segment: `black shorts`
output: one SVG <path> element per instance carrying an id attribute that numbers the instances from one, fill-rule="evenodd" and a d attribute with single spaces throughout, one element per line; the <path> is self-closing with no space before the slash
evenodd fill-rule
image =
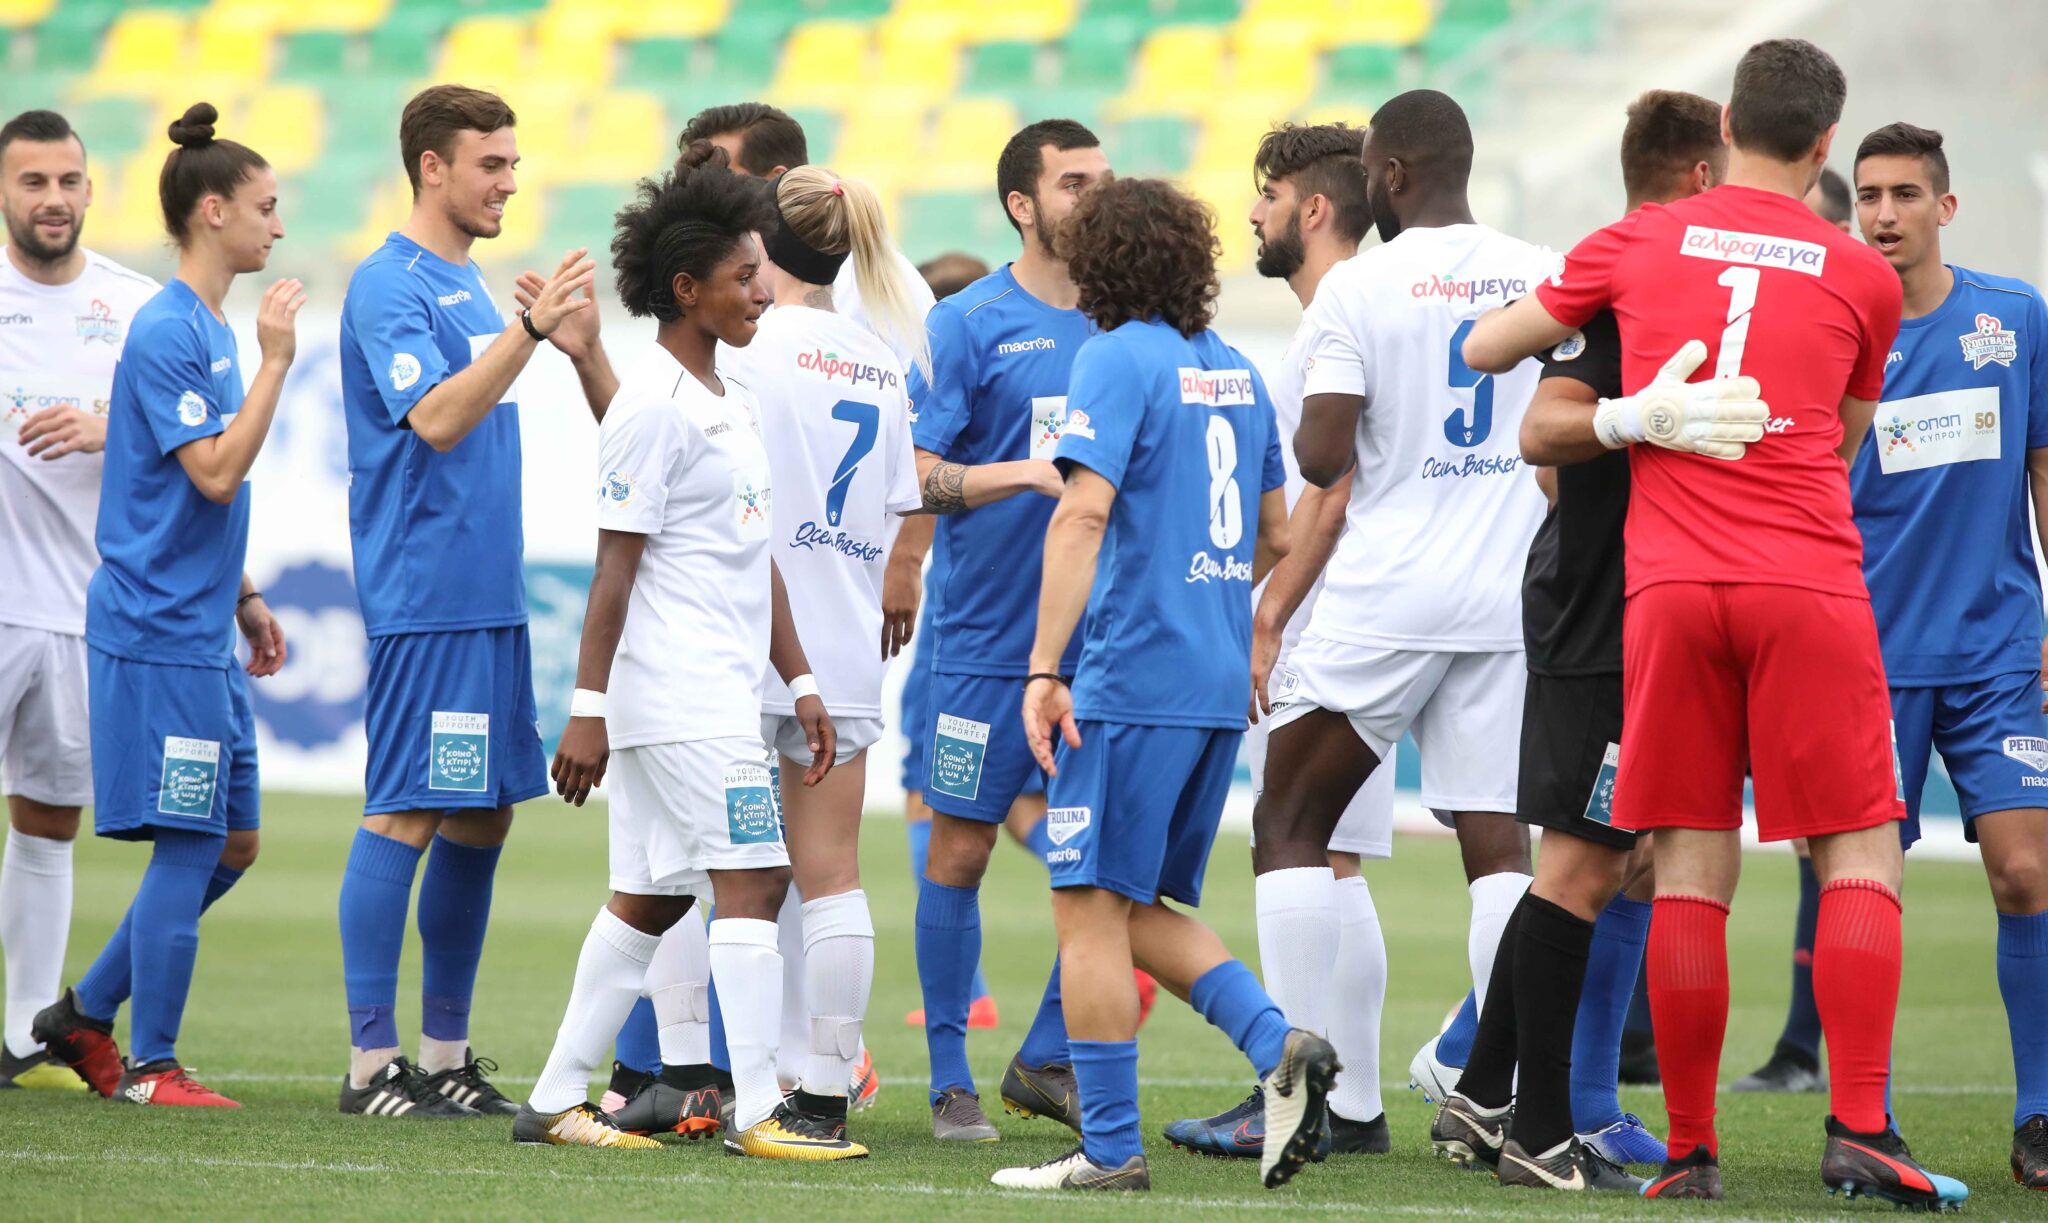
<path id="1" fill-rule="evenodd" d="M 1638 834 L 1612 825 L 1612 805 L 1622 723 L 1622 683 L 1620 674 L 1556 678 L 1531 673 L 1527 679 L 1521 735 L 1517 812 L 1519 821 L 1624 850 L 1634 848 Z"/>

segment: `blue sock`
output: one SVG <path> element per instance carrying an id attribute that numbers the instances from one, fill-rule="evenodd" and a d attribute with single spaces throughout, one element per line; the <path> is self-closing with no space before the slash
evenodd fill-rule
<path id="1" fill-rule="evenodd" d="M 1082 1108 L 1083 1149 L 1088 1158 L 1099 1166 L 1115 1169 L 1143 1151 L 1139 1125 L 1138 1090 L 1138 1049 L 1136 1041 L 1095 1041 L 1075 1040 L 1071 1042 L 1071 1057 Z"/>
<path id="2" fill-rule="evenodd" d="M 1779 1041 L 1800 1049 L 1818 1061 L 1822 1033 L 1820 1019 L 1812 988 L 1812 961 L 1819 904 L 1819 884 L 1810 858 L 1799 858 L 1798 863 L 1800 898 L 1796 917 L 1792 975 L 1792 992 L 1786 1022 Z"/>
<path id="3" fill-rule="evenodd" d="M 1026 1065 L 1035 1066 L 1072 1064 L 1062 1004 L 1060 963 L 1056 956 L 1041 1002 L 1017 1055 Z"/>
<path id="4" fill-rule="evenodd" d="M 352 1047 L 363 1050 L 394 1048 L 399 1045 L 395 1016 L 398 972 L 413 879 L 423 852 L 401 841 L 359 827 L 353 842 L 339 896 L 339 924 Z"/>
<path id="5" fill-rule="evenodd" d="M 467 1042 L 472 998 L 490 912 L 494 876 L 503 846 L 479 847 L 465 845 L 436 834 L 420 882 L 416 921 L 422 944 L 422 1034 L 436 1040 Z"/>
<path id="6" fill-rule="evenodd" d="M 1437 1050 L 1438 1060 L 1447 1066 L 1462 1069 L 1468 1060 L 1477 1030 L 1477 1012 L 1476 995 L 1469 990 L 1452 1022 L 1440 1035 Z"/>
<path id="7" fill-rule="evenodd" d="M 134 985 L 130 1020 L 131 1064 L 140 1065 L 175 1057 L 175 1045 L 190 986 L 197 953 L 199 920 L 208 884 L 226 841 L 223 835 L 158 829 L 153 851 L 130 911 L 131 974 Z"/>
<path id="8" fill-rule="evenodd" d="M 650 1000 L 644 997 L 637 1000 L 616 1038 L 615 1059 L 627 1068 L 650 1074 L 658 1074 L 662 1066 L 659 1049 L 658 1026 Z"/>
<path id="9" fill-rule="evenodd" d="M 120 1007 L 132 994 L 131 934 L 132 906 L 100 955 L 75 988 L 78 1005 L 83 1012 L 91 1017 L 111 1020 Z M 244 872 L 216 863 L 201 903 L 202 915 L 243 876 Z"/>
<path id="10" fill-rule="evenodd" d="M 1617 894 L 1595 920 L 1584 987 L 1576 1013 L 1571 1058 L 1571 1108 L 1574 1127 L 1579 1133 L 1591 1133 L 1624 1119 L 1617 1091 L 1621 1038 L 1647 941 L 1652 905 Z"/>
<path id="11" fill-rule="evenodd" d="M 2048 914 L 2016 915 L 1999 913 L 1996 957 L 1998 980 L 2008 1017 L 2018 1090 L 2014 1127 L 2037 1115 L 2048 1115 L 2048 1031 L 2040 1018 L 2048 1012 Z"/>
<path id="12" fill-rule="evenodd" d="M 1024 840 L 1040 867 L 1048 867 L 1047 855 L 1053 847 L 1049 833 L 1049 819 L 1042 819 L 1026 833 Z"/>
<path id="13" fill-rule="evenodd" d="M 930 820 L 906 822 L 911 872 L 915 885 L 921 887 L 927 866 L 932 825 Z M 990 993 L 978 961 L 974 970 L 970 994 L 970 1002 L 987 997 Z"/>
<path id="14" fill-rule="evenodd" d="M 1188 996 L 1191 1006 L 1213 1025 L 1222 1030 L 1248 1058 L 1261 1078 L 1271 1072 L 1281 1059 L 1289 1024 L 1250 970 L 1240 961 L 1232 959 L 1215 966 L 1195 981 Z"/>
<path id="15" fill-rule="evenodd" d="M 915 920 L 915 955 L 925 1009 L 932 1098 L 949 1087 L 962 1087 L 972 1092 L 975 1086 L 967 1063 L 965 1033 L 972 973 L 980 958 L 981 932 L 977 890 L 946 886 L 921 878 Z"/>

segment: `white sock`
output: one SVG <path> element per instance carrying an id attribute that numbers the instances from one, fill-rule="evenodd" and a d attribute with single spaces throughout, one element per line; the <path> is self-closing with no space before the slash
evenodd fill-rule
<path id="1" fill-rule="evenodd" d="M 806 1002 L 808 1007 L 809 1053 L 802 1084 L 804 1090 L 816 1095 L 845 1096 L 861 1046 L 861 1032 L 873 982 L 875 933 L 864 890 L 856 890 L 807 902 L 802 907 Z"/>
<path id="2" fill-rule="evenodd" d="M 43 1048 L 29 1033 L 35 1013 L 59 999 L 73 897 L 73 842 L 32 836 L 10 828 L 7 835 L 5 860 L 0 860 L 0 957 L 4 957 L 6 985 L 4 1039 L 8 1049 L 22 1058 Z"/>
<path id="3" fill-rule="evenodd" d="M 1532 875 L 1519 872 L 1502 872 L 1481 877 L 1470 882 L 1469 889 L 1473 905 L 1468 938 L 1468 956 L 1478 1008 L 1482 1013 L 1503 931 L 1513 911 L 1533 881 Z"/>
<path id="4" fill-rule="evenodd" d="M 783 972 L 775 923 L 766 920 L 720 917 L 709 924 L 709 958 L 724 1017 L 736 1100 L 734 1125 L 740 1132 L 768 1118 L 782 1097 L 775 1078 L 776 1048 L 782 1006 Z"/>
<path id="5" fill-rule="evenodd" d="M 647 972 L 646 991 L 655 1011 L 662 1063 L 666 1066 L 695 1066 L 709 1063 L 709 1011 L 708 988 L 710 969 L 706 925 L 696 905 L 663 936 Z"/>
<path id="6" fill-rule="evenodd" d="M 1292 1026 L 1320 1034 L 1327 1032 L 1329 986 L 1340 937 L 1333 870 L 1323 867 L 1281 869 L 1261 874 L 1254 879 L 1257 934 L 1264 987 Z"/>
<path id="7" fill-rule="evenodd" d="M 1388 960 L 1381 924 L 1366 880 L 1362 876 L 1338 880 L 1335 886 L 1342 931 L 1332 979 L 1328 1034 L 1343 1066 L 1328 1104 L 1340 1116 L 1355 1121 L 1369 1121 L 1383 1113 L 1379 1068 L 1381 1026 L 1388 975 Z"/>
<path id="8" fill-rule="evenodd" d="M 787 891 L 777 919 L 778 952 L 781 957 L 783 976 L 780 1032 L 775 1067 L 778 1084 L 785 1091 L 794 1090 L 800 1083 L 809 1046 L 809 1017 L 805 1002 L 805 960 L 802 910 L 803 901 L 793 882 Z"/>
<path id="9" fill-rule="evenodd" d="M 639 996 L 660 937 L 633 928 L 606 909 L 601 909 L 591 925 L 578 959 L 572 990 L 552 1051 L 527 1101 L 535 1111 L 549 1116 L 588 1101 L 590 1078 L 606 1060 L 618 1031 Z"/>
<path id="10" fill-rule="evenodd" d="M 418 1064 L 421 1070 L 429 1074 L 461 1068 L 467 1062 L 469 1047 L 467 1039 L 451 1041 L 437 1039 L 421 1034 Z"/>

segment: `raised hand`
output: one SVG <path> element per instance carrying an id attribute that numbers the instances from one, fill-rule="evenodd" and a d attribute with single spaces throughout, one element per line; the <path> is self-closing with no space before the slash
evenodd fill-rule
<path id="1" fill-rule="evenodd" d="M 265 293 L 259 305 L 257 317 L 257 332 L 262 361 L 288 366 L 293 360 L 296 352 L 295 319 L 306 300 L 301 280 L 287 278 L 276 282 Z"/>
<path id="2" fill-rule="evenodd" d="M 568 319 L 579 313 L 593 313 L 590 335 L 595 336 L 594 299 L 589 292 L 594 283 L 595 262 L 587 258 L 587 248 L 580 248 L 567 254 L 554 273 L 529 296 L 521 299 L 535 328 L 543 335 L 553 339 L 558 328 Z"/>

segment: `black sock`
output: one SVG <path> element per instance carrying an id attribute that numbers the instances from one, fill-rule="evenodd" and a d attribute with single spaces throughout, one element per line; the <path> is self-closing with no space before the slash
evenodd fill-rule
<path id="1" fill-rule="evenodd" d="M 800 1089 L 792 1093 L 791 1104 L 799 1112 L 811 1116 L 843 1121 L 847 1118 L 848 1100 L 844 1095 L 832 1096 L 815 1094 Z"/>
<path id="2" fill-rule="evenodd" d="M 659 1077 L 662 1082 L 672 1087 L 686 1091 L 697 1090 L 720 1085 L 719 1071 L 709 1064 L 686 1065 L 680 1066 L 664 1064 Z"/>
<path id="3" fill-rule="evenodd" d="M 1503 928 L 1488 986 L 1488 996 L 1481 1013 L 1470 1054 L 1456 1088 L 1459 1094 L 1485 1108 L 1503 1108 L 1512 1101 L 1517 1047 L 1515 1000 L 1517 968 L 1513 951 L 1529 899 L 1526 892 Z"/>
<path id="4" fill-rule="evenodd" d="M 1531 1154 L 1542 1154 L 1570 1138 L 1574 1132 L 1570 1094 L 1571 1052 L 1574 1028 L 1594 929 L 1594 924 L 1531 892 L 1521 903 L 1522 919 L 1514 950 L 1519 1074 L 1513 1137 Z"/>

